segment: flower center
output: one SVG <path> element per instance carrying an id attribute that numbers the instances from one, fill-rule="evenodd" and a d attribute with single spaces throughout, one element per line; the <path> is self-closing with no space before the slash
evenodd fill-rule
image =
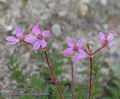
<path id="1" fill-rule="evenodd" d="M 39 40 L 42 40 L 43 38 L 42 34 L 41 36 L 40 34 L 38 37 Z"/>
<path id="2" fill-rule="evenodd" d="M 104 42 L 104 46 L 106 46 L 106 48 L 109 44 L 109 41 L 105 40 Z"/>
<path id="3" fill-rule="evenodd" d="M 74 52 L 78 52 L 79 51 L 79 47 L 78 46 L 74 46 L 73 50 Z"/>
<path id="4" fill-rule="evenodd" d="M 18 37 L 15 37 L 21 41 L 25 38 L 22 36 Z"/>

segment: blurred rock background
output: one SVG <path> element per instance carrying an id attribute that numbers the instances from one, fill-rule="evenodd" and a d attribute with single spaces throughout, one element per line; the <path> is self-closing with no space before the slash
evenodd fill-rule
<path id="1" fill-rule="evenodd" d="M 119 45 L 120 40 L 118 37 L 120 34 L 120 0 L 0 0 L 0 84 L 7 83 L 9 83 L 9 71 L 7 65 L 7 60 L 8 56 L 14 53 L 17 57 L 26 70 L 25 72 L 35 71 L 36 68 L 39 63 L 39 60 L 31 57 L 31 50 L 29 46 L 23 45 L 21 46 L 23 47 L 17 47 L 9 45 L 6 44 L 5 39 L 8 35 L 14 34 L 14 30 L 17 25 L 19 25 L 23 27 L 27 34 L 29 32 L 28 29 L 30 30 L 33 25 L 34 24 L 39 21 L 41 25 L 43 28 L 47 28 L 51 30 L 51 35 L 55 38 L 52 42 L 52 46 L 55 48 L 62 54 L 63 46 L 62 46 L 67 38 L 73 38 L 78 39 L 81 37 L 85 38 L 88 42 L 90 40 L 94 42 L 97 38 L 97 35 L 99 31 L 115 31 L 117 36 L 115 40 L 114 39 L 113 44 L 109 51 L 106 50 L 101 52 L 105 55 L 105 59 L 104 61 L 108 63 L 108 65 L 107 70 L 103 65 L 103 69 L 101 69 L 106 78 L 110 78 L 109 77 L 111 73 L 111 69 L 112 67 L 115 72 L 119 70 L 120 70 L 120 53 L 119 51 L 120 47 L 120 43 Z M 83 77 L 78 76 L 82 69 L 82 65 L 77 65 L 75 68 L 76 82 L 84 82 L 84 81 Z M 67 78 L 70 79 L 69 74 L 69 70 L 67 64 L 65 68 L 68 72 L 66 75 Z M 116 67 L 111 66 L 114 64 L 117 64 Z M 116 75 L 120 75 L 119 73 Z M 83 69 L 85 68 L 84 66 Z"/>

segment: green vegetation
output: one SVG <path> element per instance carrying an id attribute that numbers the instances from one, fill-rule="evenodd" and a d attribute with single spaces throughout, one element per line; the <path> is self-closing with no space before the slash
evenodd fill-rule
<path id="1" fill-rule="evenodd" d="M 18 99 L 59 99 L 58 96 L 58 94 L 54 83 L 51 79 L 50 75 L 48 71 L 48 68 L 42 65 L 43 64 L 45 64 L 44 58 L 44 54 L 41 52 L 37 53 L 33 53 L 33 55 L 31 56 L 39 58 L 42 62 L 38 67 L 39 67 L 39 73 L 31 75 L 32 76 L 23 73 L 23 69 L 24 70 L 17 61 L 13 54 L 11 57 L 10 55 L 9 60 L 9 67 L 11 78 L 11 79 L 16 81 L 17 83 L 17 85 L 16 85 L 18 89 L 24 89 L 24 96 L 22 93 L 21 96 L 17 96 Z M 111 73 L 112 77 L 106 82 L 106 86 L 103 85 L 99 80 L 101 77 L 101 69 L 104 67 L 110 66 L 106 63 L 104 63 L 104 57 L 103 57 L 99 54 L 100 55 L 96 55 L 93 59 L 93 89 L 92 87 L 93 95 L 93 99 L 120 99 L 120 80 L 119 76 L 115 76 L 118 75 L 118 74 L 116 69 L 111 68 Z M 63 56 L 53 49 L 54 50 L 50 53 L 49 51 L 49 58 L 53 67 L 53 69 L 58 78 L 61 82 L 61 87 L 64 98 L 65 99 L 71 99 L 70 81 L 66 80 L 61 80 L 61 74 L 63 71 L 62 67 L 63 68 L 64 60 Z M 88 93 L 88 87 L 87 82 L 83 84 L 75 84 L 75 91 L 76 99 L 87 99 Z M 118 67 L 119 64 L 115 64 L 115 67 Z M 29 79 L 29 82 L 26 81 L 26 79 Z"/>

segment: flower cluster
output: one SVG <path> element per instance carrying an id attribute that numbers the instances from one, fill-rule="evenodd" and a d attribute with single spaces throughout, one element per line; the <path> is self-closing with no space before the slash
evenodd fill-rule
<path id="1" fill-rule="evenodd" d="M 95 51 L 94 52 L 90 49 L 85 50 L 83 47 L 83 45 L 84 45 L 82 40 L 79 40 L 76 42 L 70 39 L 71 40 L 67 40 L 67 42 L 66 42 L 69 47 L 64 50 L 64 56 L 69 57 L 71 57 L 73 62 L 75 63 L 79 62 L 81 58 L 84 58 L 88 56 L 90 57 L 102 49 L 106 47 L 107 48 L 109 48 L 111 42 L 114 38 L 114 36 L 112 32 L 109 33 L 107 37 L 104 33 L 105 32 L 99 32 L 98 37 L 99 41 L 101 45 L 102 46 Z"/>
<path id="2" fill-rule="evenodd" d="M 48 36 L 49 35 L 49 31 L 47 30 L 41 31 L 39 23 L 38 23 L 34 25 L 30 34 L 24 36 L 23 34 L 23 30 L 19 27 L 16 27 L 16 32 L 15 36 L 10 36 L 6 38 L 8 44 L 16 44 L 20 43 L 25 42 L 32 45 L 34 50 L 37 50 L 46 48 L 47 44 L 46 40 L 45 40 Z"/>
<path id="3" fill-rule="evenodd" d="M 49 36 L 49 30 L 46 30 L 42 31 L 40 27 L 39 23 L 36 23 L 33 27 L 30 33 L 31 34 L 25 35 L 22 34 L 24 33 L 22 29 L 20 29 L 22 28 L 18 26 L 17 28 L 16 26 L 16 34 L 14 36 L 10 36 L 6 38 L 8 44 L 20 44 L 22 42 L 28 43 L 28 44 L 32 45 L 34 50 L 37 50 L 46 48 L 47 46 L 46 38 Z M 101 45 L 101 47 L 97 49 L 97 50 L 93 52 L 92 50 L 91 54 L 88 50 L 89 49 L 85 50 L 86 49 L 82 46 L 84 45 L 82 40 L 75 41 L 71 39 L 67 40 L 66 42 L 68 46 L 69 47 L 65 49 L 64 52 L 64 56 L 69 57 L 71 57 L 73 62 L 75 63 L 79 62 L 81 58 L 84 58 L 88 56 L 93 55 L 97 52 L 103 48 L 109 48 L 110 44 L 114 37 L 113 33 L 111 31 L 108 35 L 107 37 L 103 32 L 99 32 L 98 37 L 99 41 Z"/>

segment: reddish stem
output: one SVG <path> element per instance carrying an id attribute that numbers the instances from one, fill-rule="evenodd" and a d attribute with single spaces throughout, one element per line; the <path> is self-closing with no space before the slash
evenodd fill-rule
<path id="1" fill-rule="evenodd" d="M 72 97 L 72 99 L 75 99 L 74 88 L 74 71 L 73 62 L 71 60 L 71 79 L 72 77 L 71 85 Z"/>
<path id="2" fill-rule="evenodd" d="M 107 46 L 107 42 L 104 44 L 94 52 L 90 55 L 93 55 L 100 51 Z"/>
<path id="3" fill-rule="evenodd" d="M 104 48 L 104 46 L 101 47 L 96 50 L 96 51 L 91 54 L 92 55 L 96 54 L 98 52 Z"/>
<path id="4" fill-rule="evenodd" d="M 106 47 L 107 43 L 107 41 L 104 45 L 103 43 L 103 46 L 102 46 L 95 51 L 93 53 L 92 51 L 89 47 L 88 45 L 88 52 L 87 52 L 89 56 L 90 68 L 90 73 L 89 86 L 89 99 L 92 99 L 92 64 L 93 66 L 92 60 L 92 56 L 99 52 L 100 51 L 105 47 Z"/>
<path id="5" fill-rule="evenodd" d="M 48 65 L 49 70 L 51 74 L 51 75 L 53 78 L 55 84 L 58 92 L 60 96 L 60 99 L 63 99 L 62 93 L 59 85 L 55 75 L 53 71 L 49 61 L 47 52 L 45 51 L 44 55 L 45 53 L 45 58 Z"/>
<path id="6" fill-rule="evenodd" d="M 91 51 L 89 47 L 88 49 L 89 53 L 88 51 L 89 55 L 90 68 L 90 74 L 89 87 L 89 99 L 92 99 L 92 64 L 93 66 L 92 59 L 92 55 L 96 54 L 98 52 L 104 48 L 106 44 L 104 44 L 104 45 L 97 49 L 96 51 L 92 52 L 92 49 Z"/>
<path id="7" fill-rule="evenodd" d="M 45 50 L 45 54 L 44 52 L 45 56 L 45 58 L 48 65 L 48 68 L 50 72 L 56 86 L 58 92 L 60 96 L 60 99 L 63 99 L 62 92 L 57 79 L 56 78 L 55 73 L 53 71 L 49 61 L 47 52 Z M 27 42 L 24 40 L 22 41 L 28 44 L 32 45 L 32 44 Z M 39 51 L 41 49 L 36 50 Z"/>
<path id="8" fill-rule="evenodd" d="M 92 93 L 92 57 L 89 58 L 90 64 L 90 76 L 89 89 L 89 99 L 91 99 Z"/>

